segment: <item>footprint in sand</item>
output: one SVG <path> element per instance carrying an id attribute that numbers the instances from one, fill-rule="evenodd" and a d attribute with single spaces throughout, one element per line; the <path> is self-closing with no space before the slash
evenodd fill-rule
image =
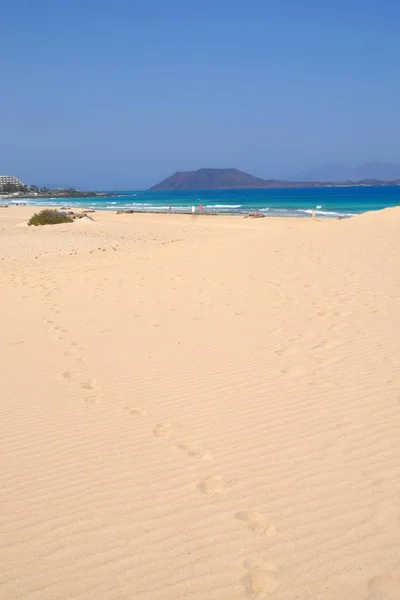
<path id="1" fill-rule="evenodd" d="M 85 403 L 88 404 L 95 404 L 101 402 L 102 398 L 103 397 L 99 394 L 95 394 L 97 393 L 89 395 L 85 399 Z"/>
<path id="2" fill-rule="evenodd" d="M 212 455 L 199 449 L 192 448 L 186 444 L 182 444 L 177 446 L 180 449 L 186 452 L 189 457 L 197 458 L 198 459 L 208 461 L 212 461 L 213 459 Z"/>
<path id="3" fill-rule="evenodd" d="M 125 407 L 125 411 L 126 409 L 130 414 L 140 416 L 145 416 L 148 414 L 146 410 L 136 407 Z"/>
<path id="4" fill-rule="evenodd" d="M 252 598 L 256 598 L 262 595 L 266 595 L 274 593 L 279 586 L 280 582 L 276 566 L 270 563 L 263 561 L 251 561 L 245 561 L 244 566 L 246 573 L 242 580 L 246 596 Z"/>
<path id="5" fill-rule="evenodd" d="M 288 357 L 292 357 L 297 355 L 300 354 L 300 349 L 296 346 L 280 346 L 274 350 L 274 353 L 278 356 L 285 358 Z"/>
<path id="6" fill-rule="evenodd" d="M 283 376 L 302 377 L 306 375 L 307 374 L 307 370 L 303 367 L 299 366 L 290 366 L 281 369 L 280 374 Z"/>
<path id="7" fill-rule="evenodd" d="M 246 523 L 249 530 L 258 535 L 271 535 L 275 533 L 276 529 L 275 524 L 270 521 L 266 519 L 260 514 L 251 508 L 250 510 L 240 511 L 235 514 L 235 518 Z"/>
<path id="8" fill-rule="evenodd" d="M 102 388 L 96 379 L 90 379 L 82 384 L 83 389 L 99 391 Z"/>
<path id="9" fill-rule="evenodd" d="M 172 428 L 171 424 L 169 423 L 160 423 L 155 427 L 154 431 L 154 435 L 157 437 L 164 437 L 170 435 Z"/>
<path id="10" fill-rule="evenodd" d="M 198 483 L 197 487 L 201 493 L 210 496 L 212 496 L 221 492 L 222 492 L 225 486 L 224 485 L 223 478 L 219 476 L 211 476 Z"/>
<path id="11" fill-rule="evenodd" d="M 387 573 L 370 579 L 368 583 L 368 591 L 369 593 L 368 600 L 399 600 L 400 596 L 400 577 L 393 574 Z"/>
<path id="12" fill-rule="evenodd" d="M 62 373 L 62 377 L 66 380 L 69 381 L 73 380 L 77 378 L 79 374 L 76 372 L 72 370 L 70 370 Z"/>
<path id="13" fill-rule="evenodd" d="M 73 347 L 68 350 L 64 352 L 64 356 L 67 357 L 72 356 L 76 357 L 76 356 L 79 351 L 76 347 Z"/>
<path id="14" fill-rule="evenodd" d="M 75 357 L 77 362 L 80 363 L 87 363 L 87 358 L 83 356 L 77 356 Z"/>

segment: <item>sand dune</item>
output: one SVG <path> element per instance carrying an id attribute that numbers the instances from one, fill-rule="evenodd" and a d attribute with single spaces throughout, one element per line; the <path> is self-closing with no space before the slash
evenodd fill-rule
<path id="1" fill-rule="evenodd" d="M 2 487 L 0 542 L 0 598 L 5 599 L 206 600 L 267 599 L 292 600 L 398 600 L 400 596 L 400 322 L 399 237 L 400 209 L 391 209 L 343 221 L 268 219 L 252 221 L 234 217 L 94 214 L 95 222 L 40 228 L 23 226 L 33 209 L 17 206 L 0 212 L 1 324 L 0 356 Z"/>

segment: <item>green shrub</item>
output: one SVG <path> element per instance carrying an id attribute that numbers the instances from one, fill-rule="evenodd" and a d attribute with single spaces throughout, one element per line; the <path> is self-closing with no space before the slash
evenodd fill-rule
<path id="1" fill-rule="evenodd" d="M 73 222 L 73 217 L 61 213 L 56 210 L 49 209 L 45 209 L 37 213 L 36 213 L 29 219 L 28 224 L 29 226 L 32 225 L 36 226 L 41 225 L 49 225 L 65 223 L 69 223 Z"/>

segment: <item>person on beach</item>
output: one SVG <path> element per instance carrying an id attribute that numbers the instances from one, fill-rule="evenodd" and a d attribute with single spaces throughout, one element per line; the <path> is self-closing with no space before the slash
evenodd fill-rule
<path id="1" fill-rule="evenodd" d="M 195 210 L 196 210 L 194 205 L 193 207 L 192 205 L 192 214 L 195 214 Z"/>
<path id="2" fill-rule="evenodd" d="M 316 219 L 316 211 L 314 208 L 312 211 L 312 219 L 316 220 L 314 219 Z"/>

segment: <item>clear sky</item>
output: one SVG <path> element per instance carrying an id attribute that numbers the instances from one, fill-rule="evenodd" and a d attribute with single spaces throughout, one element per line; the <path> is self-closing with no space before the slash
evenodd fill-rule
<path id="1" fill-rule="evenodd" d="M 283 177 L 299 171 L 332 162 L 352 164 L 373 160 L 400 162 L 400 34 L 400 0 L 0 0 L 0 174 L 14 174 L 29 183 L 71 185 L 99 189 L 134 189 L 148 186 L 177 171 L 205 167 L 235 167 L 263 177 Z"/>

